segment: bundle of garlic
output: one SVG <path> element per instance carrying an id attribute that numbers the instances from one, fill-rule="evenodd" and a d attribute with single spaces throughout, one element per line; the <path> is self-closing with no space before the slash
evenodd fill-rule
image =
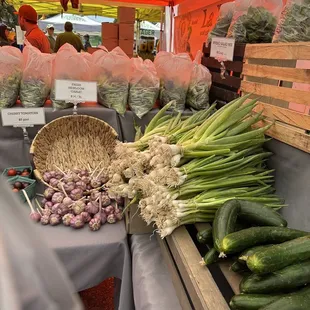
<path id="1" fill-rule="evenodd" d="M 252 115 L 252 111 L 256 104 L 256 99 L 247 102 L 249 95 L 235 100 L 215 112 L 214 104 L 207 110 L 199 112 L 188 118 L 182 119 L 181 114 L 175 116 L 165 115 L 165 111 L 172 106 L 172 102 L 166 106 L 156 115 L 147 127 L 144 135 L 137 142 L 119 144 L 117 148 L 117 158 L 112 164 L 109 170 L 110 180 L 107 184 L 111 197 L 127 197 L 138 201 L 142 216 L 149 225 L 154 221 L 162 238 L 170 234 L 174 229 L 183 224 L 212 221 L 216 211 L 226 200 L 239 199 L 261 202 L 267 206 L 279 209 L 283 205 L 283 201 L 274 195 L 272 170 L 267 169 L 265 162 L 271 154 L 261 147 L 267 140 L 263 134 L 271 125 L 256 129 L 252 129 L 252 125 L 262 120 L 261 114 Z"/>

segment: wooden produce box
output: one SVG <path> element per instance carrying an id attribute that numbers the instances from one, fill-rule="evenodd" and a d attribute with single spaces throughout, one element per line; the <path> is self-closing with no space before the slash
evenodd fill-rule
<path id="1" fill-rule="evenodd" d="M 239 97 L 240 93 L 241 79 L 242 81 L 241 74 L 243 67 L 243 61 L 246 44 L 236 43 L 234 52 L 234 56 L 233 61 L 225 61 L 224 64 L 226 69 L 225 76 L 225 80 L 221 76 L 221 63 L 213 57 L 210 57 L 211 47 L 210 43 L 207 47 L 204 43 L 203 50 L 203 55 L 202 59 L 201 64 L 208 68 L 212 76 L 212 85 L 210 91 L 210 102 L 214 102 L 216 100 L 225 102 L 229 102 Z"/>
<path id="2" fill-rule="evenodd" d="M 305 106 L 310 106 L 310 91 L 308 86 L 308 90 L 300 90 L 294 87 L 293 83 L 299 83 L 310 84 L 310 69 L 306 69 L 296 68 L 297 60 L 310 60 L 310 42 L 299 42 L 297 43 L 261 44 L 255 44 L 247 45 L 245 50 L 243 72 L 243 80 L 241 84 L 241 89 L 243 93 L 253 93 L 255 97 L 261 96 L 256 112 L 263 111 L 263 115 L 267 118 L 265 122 L 261 122 L 257 125 L 260 127 L 274 122 L 274 125 L 267 131 L 267 135 L 303 151 L 310 153 L 310 138 L 309 134 L 310 126 L 310 117 L 309 112 L 302 113 L 289 109 L 290 103 L 294 103 Z"/>
<path id="3" fill-rule="evenodd" d="M 199 244 L 196 240 L 196 233 L 209 227 L 209 224 L 198 224 L 194 225 L 182 226 L 177 229 L 169 236 L 162 240 L 158 235 L 158 239 L 165 262 L 170 272 L 173 283 L 181 305 L 184 310 L 194 309 L 197 310 L 229 310 L 229 302 L 233 295 L 239 293 L 239 284 L 241 280 L 241 276 L 229 270 L 231 263 L 227 260 L 207 267 L 200 265 L 200 261 L 207 251 L 207 247 Z"/>
<path id="4" fill-rule="evenodd" d="M 126 230 L 128 234 L 148 234 L 153 232 L 156 228 L 151 225 L 147 226 L 146 222 L 144 221 L 140 215 L 140 211 L 138 207 L 138 206 L 137 202 L 136 204 L 132 204 L 130 207 L 125 210 L 125 224 Z M 125 209 L 128 204 L 129 204 L 130 200 L 126 198 L 125 201 Z"/>

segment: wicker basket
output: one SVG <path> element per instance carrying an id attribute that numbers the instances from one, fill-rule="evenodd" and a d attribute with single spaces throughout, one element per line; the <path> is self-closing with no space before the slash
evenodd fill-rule
<path id="1" fill-rule="evenodd" d="M 116 132 L 110 125 L 99 119 L 84 115 L 72 115 L 58 118 L 44 126 L 37 134 L 32 143 L 30 150 L 32 157 L 34 168 L 34 174 L 37 179 L 43 181 L 42 177 L 44 172 L 59 168 L 64 171 L 71 169 L 75 167 L 85 168 L 90 170 L 94 169 L 99 165 L 106 168 L 110 162 L 110 158 L 113 154 L 117 136 Z"/>

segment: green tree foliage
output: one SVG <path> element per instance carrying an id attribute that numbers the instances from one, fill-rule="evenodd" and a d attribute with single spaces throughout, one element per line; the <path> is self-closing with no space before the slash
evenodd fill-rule
<path id="1" fill-rule="evenodd" d="M 13 28 L 18 24 L 18 20 L 16 15 L 14 14 L 15 10 L 13 6 L 9 4 L 4 0 L 0 0 L 0 23 L 5 23 L 8 27 Z"/>

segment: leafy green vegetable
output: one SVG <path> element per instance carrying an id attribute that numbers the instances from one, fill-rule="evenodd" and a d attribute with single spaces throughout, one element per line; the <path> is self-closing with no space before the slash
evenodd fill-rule
<path id="1" fill-rule="evenodd" d="M 50 88 L 45 81 L 37 79 L 31 79 L 27 80 L 22 80 L 20 90 L 20 98 L 21 102 L 24 107 L 39 107 L 43 106 L 50 91 Z"/>
<path id="2" fill-rule="evenodd" d="M 8 108 L 14 106 L 18 98 L 19 90 L 20 86 L 21 74 L 20 70 L 16 70 L 14 73 L 14 71 L 9 75 L 0 76 L 0 109 L 3 108 Z"/>

